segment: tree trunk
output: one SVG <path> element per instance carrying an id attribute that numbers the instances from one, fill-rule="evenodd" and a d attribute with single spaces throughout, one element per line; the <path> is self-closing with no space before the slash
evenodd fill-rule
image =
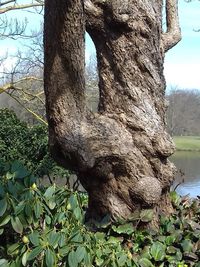
<path id="1" fill-rule="evenodd" d="M 73 169 L 77 174 L 82 184 L 89 194 L 89 203 L 88 216 L 99 220 L 109 213 L 113 218 L 120 217 L 126 218 L 137 209 L 153 207 L 155 212 L 160 208 L 167 213 L 171 211 L 171 207 L 168 197 L 168 193 L 174 177 L 174 167 L 167 158 L 174 152 L 174 146 L 170 137 L 165 130 L 165 80 L 163 74 L 164 53 L 179 41 L 180 35 L 177 19 L 177 0 L 168 0 L 166 5 L 167 23 L 167 33 L 162 33 L 162 1 L 126 0 L 114 0 L 110 1 L 94 0 L 85 0 L 83 8 L 82 0 L 60 0 L 58 5 L 57 0 L 46 0 L 45 9 L 45 30 L 44 34 L 45 54 L 45 88 L 47 112 L 49 125 L 49 142 L 51 151 L 56 160 L 64 167 Z M 96 47 L 99 76 L 99 87 L 100 93 L 99 112 L 93 114 L 86 109 L 84 87 L 84 34 L 85 16 L 87 30 L 92 38 Z"/>

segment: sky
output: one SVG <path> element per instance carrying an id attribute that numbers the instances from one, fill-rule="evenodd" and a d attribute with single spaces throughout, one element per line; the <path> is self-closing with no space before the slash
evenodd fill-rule
<path id="1" fill-rule="evenodd" d="M 176 86 L 182 89 L 200 89 L 200 31 L 198 32 L 194 31 L 200 29 L 200 0 L 194 0 L 188 4 L 183 0 L 179 0 L 179 10 L 180 24 L 182 31 L 182 40 L 173 48 L 166 53 L 165 64 L 164 70 L 168 88 Z"/>
<path id="2" fill-rule="evenodd" d="M 200 29 L 200 0 L 194 0 L 188 4 L 183 0 L 179 0 L 179 10 L 180 24 L 182 31 L 182 41 L 173 48 L 167 52 L 165 59 L 164 71 L 166 79 L 167 85 L 168 90 L 175 87 L 182 89 L 200 89 L 200 32 L 194 31 Z M 40 25 L 40 21 L 42 20 L 42 16 L 35 15 L 31 13 L 24 10 L 25 11 L 14 11 L 7 13 L 9 18 L 15 18 L 22 19 L 27 16 L 29 23 L 27 28 L 33 29 L 37 29 Z M 8 51 L 10 53 L 15 53 L 16 49 L 21 47 L 24 40 L 20 41 L 6 40 L 0 40 L 0 57 Z M 93 44 L 91 40 L 87 34 L 86 39 L 86 60 L 88 60 L 91 55 L 95 53 L 95 49 Z M 12 59 L 7 61 L 7 67 L 14 62 Z M 29 0 L 21 0 L 21 2 L 26 2 Z"/>

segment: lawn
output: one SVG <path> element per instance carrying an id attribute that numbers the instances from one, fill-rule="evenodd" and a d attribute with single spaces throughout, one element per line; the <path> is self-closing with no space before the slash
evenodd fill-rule
<path id="1" fill-rule="evenodd" d="M 200 151 L 200 136 L 175 136 L 177 137 L 173 137 L 173 139 L 176 145 L 176 149 L 180 151 Z"/>

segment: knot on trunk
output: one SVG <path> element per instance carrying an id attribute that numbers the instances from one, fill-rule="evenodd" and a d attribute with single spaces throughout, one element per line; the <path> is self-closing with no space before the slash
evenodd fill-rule
<path id="1" fill-rule="evenodd" d="M 150 206 L 159 202 L 161 196 L 162 190 L 161 183 L 156 178 L 152 177 L 143 177 L 145 178 L 141 178 L 136 184 L 134 189 L 132 189 L 131 194 L 134 199 L 136 199 L 141 202 L 142 200 L 142 204 L 145 206 Z"/>

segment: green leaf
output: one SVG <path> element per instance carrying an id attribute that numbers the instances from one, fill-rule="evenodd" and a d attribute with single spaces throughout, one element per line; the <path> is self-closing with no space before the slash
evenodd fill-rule
<path id="1" fill-rule="evenodd" d="M 82 243 L 83 241 L 83 237 L 81 233 L 80 232 L 76 233 L 78 234 L 72 235 L 71 242 L 73 242 Z"/>
<path id="2" fill-rule="evenodd" d="M 84 256 L 84 263 L 85 265 L 83 266 L 89 266 L 87 267 L 91 266 L 91 257 L 89 253 L 87 251 Z"/>
<path id="3" fill-rule="evenodd" d="M 49 249 L 48 248 L 45 252 L 45 260 L 47 267 L 51 267 L 54 266 L 55 260 L 55 254 Z"/>
<path id="4" fill-rule="evenodd" d="M 29 251 L 27 251 L 23 254 L 22 259 L 22 264 L 23 266 L 27 266 L 28 256 L 29 258 Z"/>
<path id="5" fill-rule="evenodd" d="M 73 211 L 73 213 L 76 219 L 79 220 L 83 217 L 82 216 L 81 209 L 78 207 L 76 207 Z"/>
<path id="6" fill-rule="evenodd" d="M 141 255 L 139 255 L 143 258 L 151 259 L 150 248 L 150 246 L 145 246 L 141 252 Z"/>
<path id="7" fill-rule="evenodd" d="M 67 246 L 63 246 L 60 250 L 59 248 L 59 254 L 64 257 L 65 256 L 69 253 L 70 248 L 69 245 L 65 245 Z"/>
<path id="8" fill-rule="evenodd" d="M 168 245 L 168 246 L 173 244 L 175 242 L 176 238 L 176 236 L 174 235 L 169 235 L 171 236 L 167 236 L 165 240 L 166 245 Z"/>
<path id="9" fill-rule="evenodd" d="M 48 205 L 51 210 L 53 210 L 56 206 L 56 204 L 55 199 L 51 199 L 48 201 Z"/>
<path id="10" fill-rule="evenodd" d="M 4 229 L 0 229 L 0 235 L 2 235 L 4 231 Z"/>
<path id="11" fill-rule="evenodd" d="M 13 253 L 20 245 L 19 243 L 14 243 L 16 244 L 11 244 L 13 245 L 9 246 L 7 251 L 8 255 L 12 255 Z"/>
<path id="12" fill-rule="evenodd" d="M 39 219 L 41 215 L 42 211 L 42 207 L 40 202 L 38 201 L 37 200 L 34 206 L 34 212 L 37 219 Z"/>
<path id="13" fill-rule="evenodd" d="M 28 217 L 31 217 L 32 215 L 32 209 L 30 207 L 30 203 L 27 203 L 25 206 L 25 212 Z"/>
<path id="14" fill-rule="evenodd" d="M 73 210 L 78 206 L 78 202 L 77 197 L 73 194 L 72 194 L 69 199 L 68 201 L 70 204 L 72 210 Z"/>
<path id="15" fill-rule="evenodd" d="M 20 204 L 19 202 L 17 206 L 15 206 L 15 215 L 18 215 L 19 214 L 24 210 L 25 206 L 25 201 L 21 201 Z"/>
<path id="16" fill-rule="evenodd" d="M 120 266 L 124 266 L 127 260 L 127 255 L 122 252 L 121 252 L 117 260 L 118 265 Z"/>
<path id="17" fill-rule="evenodd" d="M 39 246 L 35 248 L 30 252 L 30 253 L 28 257 L 28 261 L 30 261 L 36 258 L 43 250 L 44 249 L 40 246 Z"/>
<path id="18" fill-rule="evenodd" d="M 107 239 L 107 243 L 114 244 L 119 244 L 121 240 L 119 240 L 121 239 L 116 237 L 110 236 L 108 240 Z"/>
<path id="19" fill-rule="evenodd" d="M 102 266 L 102 265 L 104 262 L 105 261 L 101 258 L 97 258 L 96 256 L 95 261 L 96 265 L 98 266 Z"/>
<path id="20" fill-rule="evenodd" d="M 78 263 L 76 257 L 76 253 L 73 251 L 71 251 L 68 255 L 68 261 L 69 267 L 77 267 L 78 265 Z"/>
<path id="21" fill-rule="evenodd" d="M 152 256 L 153 257 L 155 261 L 162 261 L 165 257 L 165 249 L 166 249 L 164 245 L 158 241 L 156 242 L 154 242 L 152 246 L 150 251 Z"/>
<path id="22" fill-rule="evenodd" d="M 79 263 L 83 260 L 85 255 L 87 252 L 85 248 L 86 247 L 79 246 L 76 251 L 75 253 L 75 257 L 76 257 L 78 263 Z"/>
<path id="23" fill-rule="evenodd" d="M 7 216 L 1 221 L 0 222 L 0 227 L 5 225 L 10 221 L 11 217 L 9 214 L 8 216 Z"/>
<path id="24" fill-rule="evenodd" d="M 23 230 L 23 226 L 19 218 L 20 217 L 15 216 L 17 217 L 11 217 L 11 223 L 13 228 L 17 233 L 22 234 Z"/>
<path id="25" fill-rule="evenodd" d="M 191 241 L 192 240 L 186 239 L 182 241 L 181 244 L 182 247 L 184 252 L 191 252 L 193 248 L 193 245 Z"/>
<path id="26" fill-rule="evenodd" d="M 172 191 L 171 193 L 170 191 L 170 196 L 173 204 L 176 206 L 178 206 L 179 205 L 181 201 L 181 197 L 174 191 Z"/>
<path id="27" fill-rule="evenodd" d="M 8 267 L 8 261 L 5 259 L 0 259 L 0 267 Z"/>
<path id="28" fill-rule="evenodd" d="M 153 217 L 153 209 L 145 209 L 141 211 L 140 216 L 140 220 L 143 222 L 148 222 L 152 221 Z"/>
<path id="29" fill-rule="evenodd" d="M 128 223 L 128 224 L 121 225 L 117 227 L 115 226 L 112 227 L 113 231 L 119 234 L 127 234 L 129 235 L 133 233 L 134 231 L 134 229 L 132 223 Z"/>
<path id="30" fill-rule="evenodd" d="M 50 216 L 46 215 L 45 216 L 45 220 L 48 225 L 52 224 L 51 223 L 51 219 Z"/>
<path id="31" fill-rule="evenodd" d="M 30 174 L 24 166 L 18 161 L 14 161 L 12 164 L 11 168 L 11 172 L 12 172 L 15 178 L 24 178 Z"/>
<path id="32" fill-rule="evenodd" d="M 29 235 L 29 238 L 31 242 L 34 246 L 38 246 L 39 244 L 39 233 L 36 231 L 32 233 Z"/>
<path id="33" fill-rule="evenodd" d="M 58 242 L 59 246 L 60 247 L 64 247 L 64 246 L 66 243 L 66 235 L 65 234 L 61 232 L 60 234 L 59 232 L 60 237 Z"/>
<path id="34" fill-rule="evenodd" d="M 167 249 L 167 253 L 170 254 L 175 254 L 177 252 L 177 248 L 173 246 L 168 246 Z"/>
<path id="35" fill-rule="evenodd" d="M 3 216 L 7 208 L 7 201 L 5 197 L 4 199 L 0 200 L 0 217 Z"/>
<path id="36" fill-rule="evenodd" d="M 48 240 L 50 244 L 54 249 L 58 246 L 58 242 L 60 237 L 59 233 L 55 232 L 56 231 L 51 231 L 48 235 Z"/>
<path id="37" fill-rule="evenodd" d="M 143 258 L 138 261 L 140 262 L 138 262 L 140 267 L 154 267 L 154 266 L 149 259 L 145 258 Z"/>
<path id="38" fill-rule="evenodd" d="M 12 173 L 8 172 L 6 174 L 6 179 L 8 180 L 12 179 L 14 175 Z"/>
<path id="39" fill-rule="evenodd" d="M 52 198 L 52 197 L 55 192 L 55 186 L 53 185 L 54 186 L 50 186 L 46 191 L 44 195 L 44 197 L 48 199 Z"/>

